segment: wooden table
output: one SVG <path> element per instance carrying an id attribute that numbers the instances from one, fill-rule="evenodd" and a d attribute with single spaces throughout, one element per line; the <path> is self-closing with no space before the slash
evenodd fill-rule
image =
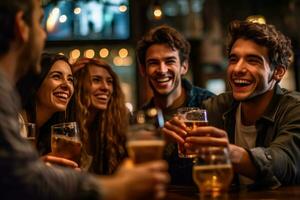
<path id="1" fill-rule="evenodd" d="M 274 190 L 264 190 L 254 191 L 240 190 L 232 191 L 228 193 L 226 198 L 224 199 L 231 200 L 300 200 L 300 186 L 284 186 Z M 179 186 L 170 186 L 167 195 L 166 200 L 200 200 L 204 198 L 201 198 L 199 193 L 196 188 L 191 187 Z"/>

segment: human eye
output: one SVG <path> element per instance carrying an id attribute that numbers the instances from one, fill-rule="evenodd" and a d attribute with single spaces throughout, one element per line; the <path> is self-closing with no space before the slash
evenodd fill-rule
<path id="1" fill-rule="evenodd" d="M 91 81 L 93 82 L 91 83 L 99 83 L 101 79 L 99 78 L 101 77 L 92 77 Z"/>
<path id="2" fill-rule="evenodd" d="M 228 62 L 231 63 L 236 63 L 238 59 L 237 56 L 231 55 L 228 57 Z"/>
<path id="3" fill-rule="evenodd" d="M 57 80 L 61 79 L 61 75 L 58 73 L 53 73 L 53 75 L 52 73 L 50 77 L 55 80 Z"/>
<path id="4" fill-rule="evenodd" d="M 74 81 L 74 77 L 73 76 L 69 76 L 71 77 L 68 77 L 68 82 L 72 83 L 73 85 Z"/>
<path id="5" fill-rule="evenodd" d="M 113 83 L 113 79 L 107 79 L 107 83 L 110 85 L 114 84 Z"/>
<path id="6" fill-rule="evenodd" d="M 260 62 L 262 62 L 260 58 L 255 56 L 251 56 L 247 58 L 247 62 L 253 65 L 257 65 L 262 63 Z"/>

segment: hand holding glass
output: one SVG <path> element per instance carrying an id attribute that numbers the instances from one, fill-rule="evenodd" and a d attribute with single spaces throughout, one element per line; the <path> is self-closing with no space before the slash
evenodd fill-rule
<path id="1" fill-rule="evenodd" d="M 81 162 L 80 161 L 82 145 L 79 134 L 78 127 L 76 122 L 67 122 L 69 123 L 64 123 L 58 124 L 51 126 L 51 143 L 52 155 L 64 158 L 75 161 L 77 163 Z"/>
<path id="2" fill-rule="evenodd" d="M 165 143 L 164 138 L 163 140 L 159 127 L 161 122 L 163 127 L 163 120 L 162 115 L 159 110 L 153 108 L 145 111 L 139 111 L 133 114 L 131 121 L 131 125 L 127 134 L 127 145 L 128 153 L 130 157 L 134 162 L 136 164 L 142 163 L 150 161 L 162 159 L 163 151 Z"/>
<path id="3" fill-rule="evenodd" d="M 177 115 L 181 121 L 182 120 L 185 124 L 187 129 L 187 134 L 184 138 L 184 139 L 188 136 L 189 132 L 201 126 L 207 126 L 208 123 L 206 110 L 201 109 L 196 107 L 184 107 L 178 109 Z M 186 149 L 183 144 L 178 143 L 178 156 L 181 158 L 195 158 L 197 155 L 196 149 Z"/>

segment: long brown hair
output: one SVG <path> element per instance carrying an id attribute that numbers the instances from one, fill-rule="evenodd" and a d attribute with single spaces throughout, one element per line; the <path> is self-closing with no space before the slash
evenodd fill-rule
<path id="1" fill-rule="evenodd" d="M 117 75 L 107 63 L 99 59 L 85 59 L 84 63 L 80 69 L 74 73 L 75 80 L 76 118 L 80 128 L 84 147 L 88 147 L 89 144 L 95 151 L 92 151 L 93 157 L 92 169 L 95 173 L 104 174 L 112 174 L 121 161 L 126 156 L 125 141 L 125 135 L 128 124 L 128 112 L 125 103 L 125 97 L 121 89 L 119 79 Z M 86 87 L 87 83 L 91 82 L 88 68 L 91 65 L 104 68 L 113 77 L 113 92 L 110 100 L 107 109 L 103 111 L 98 111 L 97 114 L 88 126 L 87 121 L 91 116 L 91 112 L 89 110 L 91 103 L 89 92 Z"/>

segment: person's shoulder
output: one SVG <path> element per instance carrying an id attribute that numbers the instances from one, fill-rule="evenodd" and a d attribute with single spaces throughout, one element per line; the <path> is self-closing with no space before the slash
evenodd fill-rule
<path id="1" fill-rule="evenodd" d="M 193 86 L 191 91 L 192 95 L 191 93 L 192 96 L 197 96 L 199 98 L 201 97 L 202 100 L 207 99 L 211 97 L 215 96 L 215 94 L 208 90 L 207 89 L 196 86 Z"/>
<path id="2" fill-rule="evenodd" d="M 231 105 L 232 105 L 233 101 L 234 101 L 231 92 L 225 92 L 220 94 L 207 99 L 204 102 L 203 100 L 203 105 L 206 107 L 213 107 L 217 108 L 218 107 L 222 108 L 226 108 Z"/>

